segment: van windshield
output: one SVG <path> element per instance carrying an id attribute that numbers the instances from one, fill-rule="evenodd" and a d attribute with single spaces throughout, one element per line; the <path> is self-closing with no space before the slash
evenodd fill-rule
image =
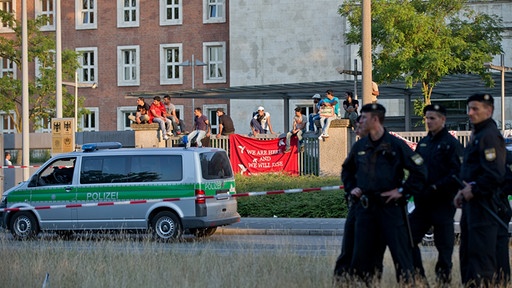
<path id="1" fill-rule="evenodd" d="M 230 163 L 229 159 L 225 151 L 217 151 L 215 152 L 205 152 L 200 154 L 201 167 L 202 173 L 202 177 L 209 180 L 214 179 L 232 178 L 233 174 Z"/>

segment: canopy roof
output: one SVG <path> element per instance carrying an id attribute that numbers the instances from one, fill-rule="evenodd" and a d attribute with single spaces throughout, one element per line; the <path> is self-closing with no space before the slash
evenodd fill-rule
<path id="1" fill-rule="evenodd" d="M 344 91 L 354 91 L 354 80 L 341 80 L 339 81 L 311 82 L 301 83 L 244 86 L 238 86 L 226 88 L 200 89 L 156 91 L 140 91 L 132 92 L 126 95 L 128 97 L 150 97 L 167 94 L 174 98 L 179 98 L 188 99 L 192 98 L 199 99 L 203 98 L 232 99 L 262 99 L 269 98 L 276 99 L 280 98 L 285 99 L 310 99 L 314 94 L 318 93 L 322 95 L 328 89 L 332 89 L 337 97 L 343 97 Z M 496 98 L 501 97 L 501 73 L 493 73 L 493 78 L 495 81 L 495 86 L 491 88 L 485 86 L 479 75 L 453 75 L 444 77 L 443 80 L 434 87 L 432 95 L 432 99 L 464 99 L 476 92 L 489 93 Z M 380 94 L 379 99 L 396 99 L 403 98 L 406 94 L 419 97 L 421 95 L 421 82 L 409 89 L 405 88 L 404 82 L 395 81 L 389 84 L 383 84 L 379 85 Z M 512 95 L 512 75 L 509 73 L 505 73 L 505 95 Z M 357 84 L 360 92 L 360 79 Z"/>

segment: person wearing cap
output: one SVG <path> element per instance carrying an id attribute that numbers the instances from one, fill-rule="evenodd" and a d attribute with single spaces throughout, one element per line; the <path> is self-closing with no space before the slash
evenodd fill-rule
<path id="1" fill-rule="evenodd" d="M 387 245 L 393 259 L 397 281 L 406 285 L 414 283 L 414 271 L 411 246 L 406 207 L 407 201 L 407 195 L 417 195 L 423 191 L 427 177 L 427 170 L 420 155 L 411 150 L 405 142 L 389 133 L 383 126 L 386 109 L 380 104 L 367 104 L 362 107 L 360 122 L 362 131 L 367 131 L 368 135 L 362 138 L 354 144 L 342 166 L 341 178 L 346 192 L 352 200 L 353 205 L 355 222 L 354 226 L 353 252 L 349 269 L 353 276 L 364 281 L 370 286 L 376 286 L 373 282 L 374 278 L 383 264 L 382 259 Z M 408 171 L 409 176 L 405 177 L 404 169 Z"/>
<path id="2" fill-rule="evenodd" d="M 290 145 L 290 140 L 292 136 L 296 135 L 298 139 L 298 148 L 300 152 L 303 152 L 302 139 L 302 135 L 305 131 L 307 123 L 307 119 L 305 115 L 302 114 L 301 109 L 300 107 L 297 107 L 293 110 L 295 111 L 295 115 L 293 121 L 293 129 L 286 134 L 286 147 L 284 152 L 287 153 L 291 152 Z"/>
<path id="3" fill-rule="evenodd" d="M 274 134 L 271 123 L 270 118 L 270 114 L 271 113 L 263 111 L 265 110 L 263 106 L 259 106 L 257 111 L 251 120 L 250 125 L 252 131 L 252 135 L 262 134 L 266 134 L 270 132 L 272 134 Z"/>
<path id="4" fill-rule="evenodd" d="M 227 136 L 231 134 L 235 133 L 235 130 L 233 122 L 231 118 L 231 117 L 224 113 L 224 109 L 222 108 L 217 108 L 217 115 L 219 119 L 219 131 L 215 138 L 219 139 L 221 135 L 223 136 Z"/>
<path id="5" fill-rule="evenodd" d="M 420 250 L 418 245 L 432 226 L 435 235 L 434 243 L 438 253 L 438 258 L 435 268 L 436 279 L 441 286 L 448 285 L 451 280 L 452 258 L 455 237 L 453 221 L 456 209 L 453 204 L 453 199 L 458 190 L 458 185 L 452 175 L 459 175 L 463 151 L 463 147 L 457 139 L 450 134 L 445 126 L 446 120 L 446 110 L 442 105 L 426 105 L 423 110 L 424 118 L 428 128 L 428 134 L 420 140 L 415 150 L 423 158 L 428 171 L 427 185 L 423 192 L 414 197 L 415 209 L 409 216 L 414 243 L 413 252 L 413 258 L 414 268 L 426 282 L 425 272 L 422 262 Z"/>
<path id="6" fill-rule="evenodd" d="M 507 287 L 510 277 L 508 224 L 510 220 L 510 207 L 506 198 L 501 191 L 505 176 L 506 154 L 505 142 L 492 117 L 494 109 L 494 101 L 492 95 L 479 93 L 471 95 L 467 100 L 469 120 L 473 127 L 470 140 L 465 149 L 460 175 L 463 186 L 458 192 L 454 199 L 455 206 L 463 209 L 460 222 L 461 234 L 459 257 L 460 257 L 460 269 L 463 286 L 480 287 Z"/>
<path id="7" fill-rule="evenodd" d="M 316 125 L 318 131 L 320 131 L 321 127 L 319 122 L 320 118 L 319 112 L 322 102 L 321 95 L 319 94 L 314 94 L 312 98 L 314 103 L 313 108 L 313 113 L 309 114 L 309 131 L 313 132 L 315 131 L 315 127 Z M 318 121 L 318 124 L 316 124 L 316 121 Z"/>

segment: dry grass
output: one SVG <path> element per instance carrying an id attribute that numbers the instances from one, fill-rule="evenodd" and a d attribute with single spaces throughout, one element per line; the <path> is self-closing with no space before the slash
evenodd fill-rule
<path id="1" fill-rule="evenodd" d="M 50 287 L 316 287 L 333 287 L 332 276 L 333 266 L 337 255 L 314 255 L 302 256 L 290 251 L 291 247 L 276 251 L 261 252 L 257 249 L 236 249 L 232 252 L 220 249 L 209 241 L 166 244 L 143 240 L 111 239 L 61 241 L 57 240 L 39 240 L 28 242 L 17 242 L 0 237 L 0 256 L 2 260 L 2 266 L 0 270 L 0 287 L 41 287 L 45 274 L 50 272 Z M 376 286 L 387 287 L 397 287 L 389 253 L 386 254 L 383 279 Z M 425 253 L 424 263 L 431 287 L 435 287 L 433 275 L 436 253 Z M 458 260 L 454 252 L 453 287 L 460 287 Z M 348 287 L 359 286 L 352 283 L 346 283 Z M 77 245 L 76 241 L 80 241 L 82 245 Z"/>

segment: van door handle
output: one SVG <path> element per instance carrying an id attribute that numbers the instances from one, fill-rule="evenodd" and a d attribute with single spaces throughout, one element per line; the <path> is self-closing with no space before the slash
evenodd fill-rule
<path id="1" fill-rule="evenodd" d="M 69 193 L 72 191 L 72 187 L 69 186 L 65 188 L 65 190 L 68 194 Z"/>

